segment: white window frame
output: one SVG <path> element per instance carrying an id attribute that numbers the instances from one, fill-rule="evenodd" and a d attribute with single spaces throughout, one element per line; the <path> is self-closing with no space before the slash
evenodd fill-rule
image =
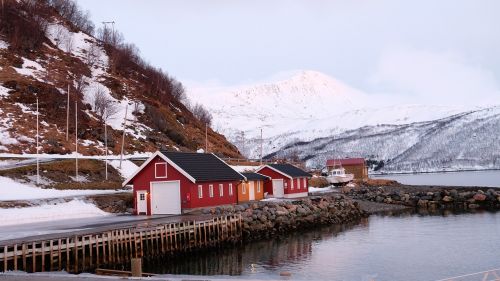
<path id="1" fill-rule="evenodd" d="M 246 183 L 242 183 L 242 194 L 246 194 Z"/>
<path id="2" fill-rule="evenodd" d="M 301 186 L 300 182 L 300 178 L 298 178 L 296 179 L 297 189 L 299 189 L 300 191 Z"/>
<path id="3" fill-rule="evenodd" d="M 166 178 L 168 177 L 167 170 L 167 163 L 165 162 L 157 162 L 159 163 L 155 163 L 155 178 Z M 165 169 L 165 176 L 158 176 L 157 172 L 158 170 L 158 165 L 164 165 Z"/>
<path id="4" fill-rule="evenodd" d="M 261 191 L 261 181 L 257 181 L 257 192 L 260 193 Z"/>
<path id="5" fill-rule="evenodd" d="M 209 197 L 213 198 L 214 196 L 213 184 L 210 184 L 209 187 Z"/>
<path id="6" fill-rule="evenodd" d="M 294 180 L 292 177 L 291 182 L 291 190 L 294 190 Z"/>
<path id="7" fill-rule="evenodd" d="M 303 183 L 304 189 L 307 189 L 307 183 L 306 178 L 303 178 Z"/>
<path id="8" fill-rule="evenodd" d="M 198 198 L 203 198 L 203 187 L 202 185 L 198 185 Z"/>
<path id="9" fill-rule="evenodd" d="M 284 189 L 288 189 L 288 182 L 284 180 Z"/>
<path id="10" fill-rule="evenodd" d="M 233 196 L 233 184 L 231 183 L 229 183 L 229 192 L 228 190 L 229 196 Z"/>
<path id="11" fill-rule="evenodd" d="M 223 184 L 219 184 L 219 196 L 222 197 L 224 196 Z"/>

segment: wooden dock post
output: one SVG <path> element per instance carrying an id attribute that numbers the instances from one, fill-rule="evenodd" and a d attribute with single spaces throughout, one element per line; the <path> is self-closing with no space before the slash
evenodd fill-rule
<path id="1" fill-rule="evenodd" d="M 142 262 L 141 258 L 132 258 L 131 261 L 131 273 L 132 277 L 142 277 Z"/>

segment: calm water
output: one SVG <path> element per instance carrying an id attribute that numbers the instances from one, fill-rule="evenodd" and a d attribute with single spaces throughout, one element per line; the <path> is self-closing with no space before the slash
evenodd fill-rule
<path id="1" fill-rule="evenodd" d="M 396 175 L 384 175 L 370 176 L 374 178 L 382 178 L 396 180 L 404 184 L 417 185 L 437 185 L 460 186 L 477 186 L 500 187 L 500 171 L 496 170 L 492 171 L 467 171 L 457 172 L 435 173 L 410 174 Z"/>
<path id="2" fill-rule="evenodd" d="M 150 263 L 145 265 L 147 271 L 170 274 L 218 275 L 220 277 L 231 275 L 236 278 L 247 279 L 280 279 L 279 272 L 286 271 L 292 273 L 292 280 L 406 280 L 433 280 L 491 269 L 500 268 L 500 213 L 485 213 L 439 216 L 404 215 L 397 217 L 372 216 L 356 226 L 346 227 L 328 227 L 262 242 L 256 242 L 235 248 L 194 255 L 154 265 Z"/>

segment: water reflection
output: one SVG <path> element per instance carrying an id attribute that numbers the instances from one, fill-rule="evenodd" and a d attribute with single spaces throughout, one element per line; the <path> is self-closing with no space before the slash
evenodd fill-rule
<path id="1" fill-rule="evenodd" d="M 241 275 L 246 272 L 253 273 L 259 273 L 280 268 L 292 264 L 299 264 L 311 258 L 313 245 L 335 238 L 338 234 L 352 228 L 357 224 L 345 224 L 347 225 L 328 226 L 300 232 L 293 232 L 290 234 L 276 237 L 272 239 L 254 242 L 244 243 L 234 247 L 216 249 L 183 255 L 172 258 L 158 258 L 145 261 L 144 266 L 144 271 L 153 273 L 164 274 L 203 275 Z M 368 219 L 363 219 L 358 225 L 358 227 L 368 227 Z"/>
<path id="2" fill-rule="evenodd" d="M 366 280 L 387 281 L 399 280 L 412 281 L 437 280 L 500 267 L 500 213 L 483 212 L 462 214 L 445 211 L 433 213 L 403 213 L 398 216 L 373 216 L 356 225 L 336 226 L 324 227 L 308 231 L 292 233 L 263 241 L 248 243 L 232 248 L 220 249 L 173 258 L 164 258 L 155 262 L 145 262 L 145 271 L 157 273 L 191 275 L 231 275 L 236 279 L 280 279 L 280 272 L 290 272 L 293 280 L 321 280 L 362 281 Z"/>

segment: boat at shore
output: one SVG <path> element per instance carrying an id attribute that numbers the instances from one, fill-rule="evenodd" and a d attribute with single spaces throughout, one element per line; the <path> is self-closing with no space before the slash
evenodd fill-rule
<path id="1" fill-rule="evenodd" d="M 348 183 L 354 179 L 354 174 L 347 174 L 345 173 L 345 169 L 343 167 L 339 166 L 329 171 L 327 177 L 326 175 L 326 179 L 330 184 L 339 185 L 347 184 Z"/>

